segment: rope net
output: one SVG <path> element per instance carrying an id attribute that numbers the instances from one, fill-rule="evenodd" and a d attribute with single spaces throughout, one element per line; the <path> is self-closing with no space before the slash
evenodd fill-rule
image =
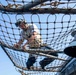
<path id="1" fill-rule="evenodd" d="M 28 52 L 24 52 L 20 51 L 22 50 L 16 49 L 12 46 L 19 41 L 21 29 L 15 26 L 15 21 L 16 23 L 17 19 L 21 18 L 26 20 L 28 24 L 36 24 L 40 31 L 40 36 L 41 34 L 44 43 L 45 43 L 53 49 L 57 51 L 63 51 L 69 44 L 73 39 L 72 35 L 71 37 L 71 33 L 76 27 L 76 15 L 74 9 L 75 11 L 76 5 L 76 1 L 66 0 L 67 1 L 57 0 L 53 1 L 49 0 L 35 0 L 37 1 L 31 0 L 13 0 L 4 0 L 0 1 L 0 44 L 3 49 L 9 57 L 13 63 L 16 67 L 16 68 L 21 69 L 24 71 L 26 71 L 26 74 L 35 75 L 33 74 L 42 75 L 46 75 L 47 72 L 47 75 L 51 75 L 50 74 L 54 75 L 58 72 L 60 72 L 62 68 L 65 64 L 66 63 L 70 61 L 67 61 L 68 57 L 68 56 L 63 53 L 58 53 L 58 58 L 53 58 L 56 59 L 44 68 L 48 69 L 46 71 L 38 70 L 35 69 L 34 71 L 32 68 L 29 74 L 29 70 L 26 70 L 26 64 L 29 54 Z M 38 55 L 38 57 L 34 66 L 36 68 L 40 67 L 40 66 L 39 62 L 44 58 L 46 57 L 44 56 Z M 31 52 L 32 48 L 31 50 L 29 52 Z M 31 5 L 32 4 L 34 5 Z M 60 58 L 62 59 L 59 59 Z"/>

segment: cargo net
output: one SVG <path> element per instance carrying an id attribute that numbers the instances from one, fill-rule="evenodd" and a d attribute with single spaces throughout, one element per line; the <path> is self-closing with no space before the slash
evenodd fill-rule
<path id="1" fill-rule="evenodd" d="M 15 65 L 19 72 L 23 75 L 26 73 L 26 74 L 33 75 L 35 74 L 40 75 L 55 75 L 56 73 L 61 71 L 61 70 L 65 65 L 65 64 L 69 62 L 68 60 L 69 57 L 63 53 L 63 51 L 69 44 L 73 39 L 72 35 L 71 37 L 71 33 L 76 27 L 76 1 L 72 1 L 68 0 L 69 1 L 55 0 L 56 1 L 48 0 L 21 0 L 23 1 L 19 0 L 3 0 L 1 1 L 0 2 L 0 44 L 2 48 L 9 57 L 14 65 Z M 44 49 L 42 49 L 37 51 L 37 49 L 29 49 L 24 52 L 20 47 L 20 49 L 16 49 L 13 47 L 15 43 L 17 43 L 20 37 L 21 28 L 15 26 L 15 22 L 20 18 L 21 18 L 27 21 L 28 24 L 36 24 L 40 31 L 40 35 L 42 36 L 43 42 L 53 49 L 53 51 L 52 50 L 48 50 L 50 53 L 50 51 L 55 52 L 53 53 L 57 52 L 58 53 L 58 57 L 49 55 L 47 51 Z M 28 70 L 26 67 L 26 63 L 28 59 L 29 55 L 30 54 L 34 54 L 38 56 L 36 60 L 36 61 L 33 66 L 36 68 L 32 69 Z M 45 58 L 46 57 L 52 58 L 55 60 L 46 66 L 45 67 L 46 70 L 45 71 L 40 69 L 36 69 L 40 67 L 40 66 L 39 62 Z M 45 51 L 46 53 L 44 53 Z M 26 40 L 25 41 L 26 43 Z"/>

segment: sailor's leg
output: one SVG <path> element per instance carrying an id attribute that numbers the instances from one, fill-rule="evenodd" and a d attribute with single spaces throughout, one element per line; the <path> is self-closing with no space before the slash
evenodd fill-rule
<path id="1" fill-rule="evenodd" d="M 33 65 L 36 61 L 36 57 L 34 56 L 30 56 L 27 61 L 26 64 L 26 65 L 29 70 L 32 65 L 33 67 Z"/>
<path id="2" fill-rule="evenodd" d="M 38 63 L 41 65 L 42 69 L 44 69 L 44 67 L 54 61 L 56 59 L 45 57 L 47 58 L 45 58 Z M 58 56 L 58 54 L 56 53 L 46 53 L 50 55 Z M 49 49 L 53 49 L 47 46 L 44 48 Z"/>
<path id="3" fill-rule="evenodd" d="M 41 67 L 43 70 L 45 66 L 51 63 L 54 59 L 50 58 L 44 58 L 43 60 L 39 62 L 41 66 Z"/>

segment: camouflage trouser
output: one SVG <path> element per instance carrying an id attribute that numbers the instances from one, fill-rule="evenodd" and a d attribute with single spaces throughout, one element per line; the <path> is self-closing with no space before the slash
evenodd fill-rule
<path id="1" fill-rule="evenodd" d="M 29 43 L 29 47 L 32 48 L 36 47 L 34 48 L 39 47 L 40 47 L 42 42 L 43 41 L 39 38 L 35 38 L 33 42 L 31 43 Z"/>

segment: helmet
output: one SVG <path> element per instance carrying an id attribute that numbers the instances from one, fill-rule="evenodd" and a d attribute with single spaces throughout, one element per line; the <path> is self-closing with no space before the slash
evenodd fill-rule
<path id="1" fill-rule="evenodd" d="M 22 22 L 26 24 L 27 24 L 25 20 L 23 19 L 18 19 L 16 23 L 15 24 L 17 28 L 20 24 Z"/>

